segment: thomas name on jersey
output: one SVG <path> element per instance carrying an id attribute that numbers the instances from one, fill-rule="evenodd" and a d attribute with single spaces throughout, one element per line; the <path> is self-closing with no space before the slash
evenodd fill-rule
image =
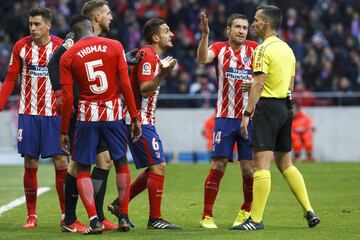
<path id="1" fill-rule="evenodd" d="M 77 52 L 77 55 L 81 57 L 82 58 L 89 54 L 93 53 L 94 52 L 106 52 L 108 47 L 104 45 L 92 45 L 94 46 L 90 46 L 82 49 Z"/>
<path id="2" fill-rule="evenodd" d="M 226 70 L 225 75 L 225 77 L 228 79 L 237 80 L 246 81 L 250 80 L 250 78 L 252 75 L 252 70 L 248 69 L 243 69 L 231 67 L 230 67 Z"/>

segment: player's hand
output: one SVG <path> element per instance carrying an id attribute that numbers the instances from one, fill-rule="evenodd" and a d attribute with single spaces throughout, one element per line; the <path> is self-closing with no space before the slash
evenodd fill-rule
<path id="1" fill-rule="evenodd" d="M 63 104 L 62 95 L 62 90 L 57 90 L 56 92 L 55 90 L 56 106 L 56 112 L 57 112 L 60 117 L 61 115 L 62 108 Z"/>
<path id="2" fill-rule="evenodd" d="M 125 54 L 126 60 L 129 66 L 130 65 L 134 65 L 140 62 L 143 57 L 145 54 L 145 52 L 143 51 L 140 52 L 140 54 L 138 54 L 138 50 L 140 49 L 136 48 L 134 49 L 129 52 Z"/>
<path id="3" fill-rule="evenodd" d="M 177 62 L 178 61 L 174 58 L 170 56 L 167 56 L 167 57 L 161 60 L 160 61 L 160 65 L 161 71 L 167 73 L 171 71 L 175 66 Z"/>
<path id="4" fill-rule="evenodd" d="M 208 19 L 206 15 L 206 12 L 202 11 L 200 14 L 200 22 L 202 33 L 208 35 L 210 31 L 208 24 Z"/>
<path id="5" fill-rule="evenodd" d="M 64 152 L 68 155 L 70 155 L 70 147 L 69 136 L 67 134 L 61 133 L 60 136 L 60 145 L 63 152 Z"/>
<path id="6" fill-rule="evenodd" d="M 130 131 L 131 137 L 134 143 L 135 142 L 141 137 L 142 131 L 141 125 L 139 119 L 137 118 L 133 118 L 135 119 L 132 119 L 130 127 Z"/>
<path id="7" fill-rule="evenodd" d="M 71 31 L 71 32 L 68 33 L 65 38 L 63 44 L 62 42 L 62 46 L 66 48 L 67 49 L 68 49 L 73 46 L 73 45 L 75 42 L 75 33 Z"/>
<path id="8" fill-rule="evenodd" d="M 244 116 L 243 117 L 241 121 L 240 130 L 241 128 L 241 134 L 244 139 L 248 139 L 248 127 L 249 119 L 251 118 Z"/>

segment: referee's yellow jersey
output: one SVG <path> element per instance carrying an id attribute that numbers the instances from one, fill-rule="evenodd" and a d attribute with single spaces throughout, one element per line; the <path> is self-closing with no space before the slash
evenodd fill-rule
<path id="1" fill-rule="evenodd" d="M 292 50 L 286 43 L 275 36 L 271 36 L 266 38 L 264 42 L 256 48 L 254 57 L 253 68 L 254 73 L 258 72 L 262 72 L 266 74 L 265 85 L 261 97 L 270 98 L 285 98 L 287 94 L 292 77 L 295 76 L 295 70 L 296 60 Z"/>

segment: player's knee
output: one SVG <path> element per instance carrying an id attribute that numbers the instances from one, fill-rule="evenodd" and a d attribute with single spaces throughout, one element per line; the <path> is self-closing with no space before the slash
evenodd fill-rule
<path id="1" fill-rule="evenodd" d="M 254 171 L 253 161 L 248 160 L 244 160 L 241 162 L 241 166 L 242 176 L 246 178 L 250 178 L 253 177 Z"/>
<path id="2" fill-rule="evenodd" d="M 211 168 L 215 170 L 219 170 L 220 171 L 225 172 L 227 166 L 227 162 L 229 162 L 225 159 L 218 159 L 214 158 L 212 161 L 212 165 Z"/>
<path id="3" fill-rule="evenodd" d="M 55 169 L 57 169 L 58 170 L 67 168 L 67 159 L 65 155 L 55 155 L 57 156 L 53 156 L 53 158 Z"/>
<path id="4" fill-rule="evenodd" d="M 24 164 L 25 168 L 37 168 L 38 166 L 38 159 L 26 155 L 24 158 Z"/>
<path id="5" fill-rule="evenodd" d="M 151 166 L 150 168 L 150 172 L 160 175 L 164 175 L 163 176 L 165 175 L 166 163 L 164 162 L 162 163 L 156 164 Z"/>
<path id="6" fill-rule="evenodd" d="M 76 177 L 77 175 L 77 166 L 75 161 L 70 161 L 68 168 L 68 172 L 71 176 Z"/>
<path id="7" fill-rule="evenodd" d="M 113 163 L 110 157 L 110 155 L 108 151 L 105 151 L 98 154 L 96 160 L 96 167 L 102 169 L 106 170 L 110 170 L 110 167 L 111 169 Z"/>

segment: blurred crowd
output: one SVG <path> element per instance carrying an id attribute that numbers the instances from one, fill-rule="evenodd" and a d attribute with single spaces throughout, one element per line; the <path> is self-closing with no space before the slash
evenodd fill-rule
<path id="1" fill-rule="evenodd" d="M 272 1 L 250 0 L 148 0 L 109 0 L 114 18 L 111 31 L 107 36 L 120 40 L 127 51 L 145 44 L 142 34 L 142 27 L 149 18 L 158 16 L 165 19 L 175 35 L 173 48 L 166 53 L 177 58 L 179 63 L 175 71 L 162 84 L 161 93 L 191 94 L 198 98 L 185 101 L 170 100 L 161 101 L 159 105 L 170 107 L 209 107 L 214 106 L 214 100 L 210 97 L 216 93 L 216 77 L 214 65 L 198 66 L 196 62 L 196 51 L 200 36 L 199 21 L 199 14 L 200 10 L 206 10 L 209 18 L 210 34 L 210 43 L 216 41 L 225 41 L 227 38 L 225 30 L 227 17 L 232 13 L 241 13 L 247 16 L 251 25 L 257 6 L 262 3 L 275 4 L 282 9 L 284 17 L 280 33 L 281 38 L 287 41 L 295 53 L 297 60 L 297 71 L 295 83 L 295 92 L 309 97 L 296 99 L 303 106 L 336 104 L 332 98 L 319 99 L 315 97 L 314 92 L 339 92 L 350 93 L 360 91 L 360 0 L 295 0 L 291 1 L 283 0 Z M 33 6 L 45 6 L 52 9 L 54 19 L 52 30 L 52 34 L 64 37 L 69 30 L 68 25 L 71 16 L 79 13 L 83 2 L 82 0 L 0 0 L 0 81 L 4 80 L 6 74 L 12 46 L 20 38 L 28 34 L 27 18 L 27 11 Z M 359 104 L 359 98 L 343 99 L 341 104 L 346 105 Z M 250 27 L 248 38 L 257 41 Z"/>

